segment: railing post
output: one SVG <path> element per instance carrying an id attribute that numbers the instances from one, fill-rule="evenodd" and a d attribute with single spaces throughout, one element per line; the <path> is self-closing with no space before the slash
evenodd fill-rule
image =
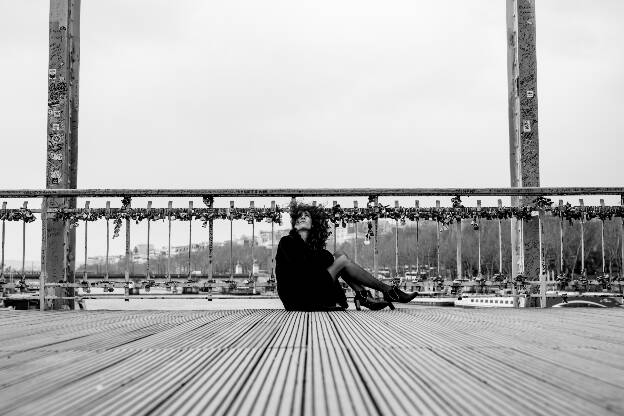
<path id="1" fill-rule="evenodd" d="M 110 237 L 110 223 L 109 219 L 110 215 L 110 201 L 107 201 L 106 204 L 106 246 L 105 269 L 105 280 L 108 281 L 109 277 L 109 259 Z"/>
<path id="2" fill-rule="evenodd" d="M 620 280 L 624 279 L 624 216 L 621 220 L 620 234 L 621 252 L 620 277 Z M 621 201 L 620 203 L 623 208 L 624 206 L 624 194 L 622 194 L 621 197 Z"/>
<path id="3" fill-rule="evenodd" d="M 275 257 L 274 236 L 274 222 L 275 221 L 271 220 L 271 272 L 270 276 L 272 280 L 275 276 Z M 276 209 L 276 203 L 275 201 L 271 201 L 271 210 L 274 212 Z"/>
<path id="4" fill-rule="evenodd" d="M 461 218 L 458 220 L 456 220 L 456 258 L 457 278 L 461 280 L 463 276 L 462 269 L 462 220 Z"/>
<path id="5" fill-rule="evenodd" d="M 168 284 L 171 280 L 171 219 L 172 201 L 168 201 L 167 217 L 168 221 L 168 240 L 167 263 L 167 276 L 166 281 Z"/>
<path id="6" fill-rule="evenodd" d="M 335 221 L 332 221 L 333 227 L 333 250 L 335 254 L 337 247 L 337 239 L 336 232 L 337 228 L 336 223 Z M 337 204 L 337 201 L 333 201 L 333 205 L 331 205 L 335 208 Z"/>
<path id="7" fill-rule="evenodd" d="M 88 258 L 88 217 L 87 217 L 84 222 L 85 227 L 84 240 L 85 240 L 84 245 L 84 265 L 83 282 L 88 282 L 88 274 L 87 270 Z M 85 209 L 88 216 L 89 213 L 89 208 L 90 202 L 86 200 L 85 205 Z"/>
<path id="8" fill-rule="evenodd" d="M 377 279 L 379 275 L 378 256 L 378 218 L 375 218 L 373 224 L 374 229 L 373 234 L 374 232 L 373 245 L 373 263 L 374 277 Z M 378 205 L 378 198 L 376 195 L 373 200 L 373 205 L 376 209 Z"/>
<path id="9" fill-rule="evenodd" d="M 605 271 L 605 254 L 604 233 L 604 219 L 601 219 L 601 249 L 602 269 L 602 273 L 604 277 Z M 604 211 L 605 202 L 604 204 L 604 199 L 600 199 L 601 210 L 602 208 Z"/>
<path id="10" fill-rule="evenodd" d="M 481 207 L 481 200 L 477 200 L 477 211 L 479 214 L 477 225 L 478 229 L 478 275 L 480 279 L 482 275 L 481 260 L 481 219 L 480 215 Z"/>
<path id="11" fill-rule="evenodd" d="M 546 279 L 545 264 L 543 242 L 543 232 L 544 210 L 540 205 L 539 210 L 538 224 L 539 240 L 539 255 L 540 271 L 539 275 L 540 287 L 540 308 L 546 308 L 546 301 L 547 303 L 546 294 Z"/>
<path id="12" fill-rule="evenodd" d="M 417 218 L 416 223 L 416 266 L 417 280 L 420 280 L 420 276 L 419 255 L 419 218 Z M 415 202 L 415 207 L 418 212 L 419 209 L 419 202 L 417 199 Z M 412 279 L 413 281 L 413 276 Z"/>
<path id="13" fill-rule="evenodd" d="M 146 280 L 150 280 L 151 276 L 150 263 L 150 247 L 151 225 L 151 221 L 149 217 L 149 215 L 151 211 L 152 205 L 152 201 L 148 201 L 147 208 L 147 212 L 148 216 L 147 221 L 147 251 L 146 274 Z"/>
<path id="14" fill-rule="evenodd" d="M 354 262 L 357 263 L 358 253 L 358 237 L 357 233 L 358 229 L 358 224 L 357 220 L 356 220 L 353 225 L 354 225 Z M 354 210 L 358 210 L 358 202 L 354 200 L 353 204 L 354 206 Z"/>
<path id="15" fill-rule="evenodd" d="M 560 253 L 560 267 L 559 271 L 562 276 L 564 272 L 564 247 L 563 226 L 563 216 L 561 216 L 559 223 L 559 231 Z M 563 200 L 559 200 L 559 208 L 562 209 L 563 207 Z"/>
<path id="16" fill-rule="evenodd" d="M 233 219 L 232 212 L 234 209 L 234 201 L 230 201 L 230 206 L 228 215 L 230 222 L 230 280 L 233 280 L 234 271 L 233 258 Z"/>
<path id="17" fill-rule="evenodd" d="M 188 210 L 189 218 L 189 234 L 188 257 L 188 262 L 187 266 L 188 268 L 188 281 L 192 280 L 191 254 L 192 250 L 192 225 L 193 205 L 193 201 L 189 201 L 189 206 Z"/>
<path id="18" fill-rule="evenodd" d="M 250 249 L 251 253 L 251 266 L 250 275 L 252 282 L 254 279 L 254 266 L 255 260 L 254 256 L 255 234 L 255 218 L 252 218 L 252 233 Z M 250 208 L 252 211 L 255 209 L 255 205 L 254 201 L 250 201 Z M 255 281 L 254 283 L 254 294 L 255 292 Z"/>
<path id="19" fill-rule="evenodd" d="M 208 279 L 211 280 L 213 279 L 213 272 L 214 250 L 214 222 L 211 216 L 208 223 L 209 231 L 209 253 L 208 260 Z M 213 210 L 214 207 L 214 199 L 211 195 L 208 200 L 208 207 Z"/>
<path id="20" fill-rule="evenodd" d="M 1 248 L 0 269 L 0 278 L 2 278 L 4 274 L 5 254 L 5 221 L 3 218 L 2 223 Z M 7 203 L 5 200 L 2 204 L 2 211 L 5 212 L 6 210 Z M 42 250 L 46 250 L 44 249 L 42 248 Z"/>
<path id="21" fill-rule="evenodd" d="M 580 223 L 581 239 L 581 276 L 585 277 L 585 249 L 584 234 L 585 212 L 584 203 L 583 199 L 580 199 L 579 201 L 581 209 L 581 219 Z"/>
<path id="22" fill-rule="evenodd" d="M 22 222 L 22 233 L 23 231 L 22 240 L 22 258 L 21 275 L 22 279 L 25 279 L 25 262 L 26 240 L 26 222 L 24 219 Z M 23 204 L 23 209 L 26 210 L 28 202 L 26 200 Z"/>
<path id="23" fill-rule="evenodd" d="M 502 229 L 501 220 L 499 217 L 498 222 L 498 226 L 499 248 L 499 274 L 502 275 L 503 271 L 502 247 Z M 498 198 L 498 208 L 501 209 L 502 207 L 502 200 Z"/>
<path id="24" fill-rule="evenodd" d="M 440 261 L 440 225 L 439 220 L 436 220 L 436 239 L 437 247 L 436 245 L 437 263 L 437 276 L 441 278 Z M 436 207 L 439 211 L 440 205 L 440 201 L 436 199 Z"/>
<path id="25" fill-rule="evenodd" d="M 129 294 L 130 275 L 131 255 L 131 250 L 130 246 L 131 232 L 130 228 L 131 226 L 131 222 L 129 217 L 127 217 L 125 226 L 125 257 L 125 286 L 124 290 L 127 297 Z M 127 210 L 131 208 L 131 201 L 126 206 Z M 126 296 L 125 301 L 130 301 Z"/>
<path id="26" fill-rule="evenodd" d="M 399 254 L 398 233 L 398 219 L 395 219 L 395 277 L 399 277 Z M 398 210 L 399 208 L 399 201 L 395 201 L 395 209 Z M 400 280 L 402 284 L 402 277 L 400 277 Z"/>
<path id="27" fill-rule="evenodd" d="M 39 295 L 39 301 L 40 311 L 44 311 L 46 308 L 46 272 L 46 268 L 47 260 L 46 262 L 47 250 L 47 223 L 48 198 L 42 198 L 41 218 L 42 224 L 42 234 L 41 257 L 41 267 L 39 283 L 40 284 Z M 0 278 L 2 278 L 4 266 L 4 224 L 3 220 L 2 229 L 2 265 L 0 268 Z M 6 202 L 4 202 L 2 208 L 6 210 Z"/>

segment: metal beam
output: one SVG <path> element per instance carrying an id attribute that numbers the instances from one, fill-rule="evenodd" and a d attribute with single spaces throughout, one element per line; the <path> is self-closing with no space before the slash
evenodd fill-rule
<path id="1" fill-rule="evenodd" d="M 361 196 L 457 196 L 524 196 L 529 197 L 548 196 L 583 195 L 620 195 L 624 193 L 624 187 L 521 187 L 519 188 L 344 188 L 340 189 L 320 188 L 297 189 L 291 188 L 221 189 L 14 189 L 0 190 L 0 198 L 76 197 L 120 197 L 124 196 L 141 197 L 202 197 L 206 196 L 221 197 L 289 197 L 334 196 L 338 197 Z"/>
<path id="2" fill-rule="evenodd" d="M 78 107 L 80 15 L 80 0 L 50 0 L 49 32 L 48 100 L 46 188 L 50 190 L 76 188 L 77 182 Z M 75 229 L 66 230 L 66 225 L 59 221 L 47 219 L 43 225 L 42 248 L 42 268 L 48 281 L 59 281 L 65 276 L 73 282 L 73 272 L 75 264 Z M 42 202 L 46 207 L 53 208 L 64 207 L 75 208 L 75 197 L 50 194 L 55 198 L 48 198 Z M 73 302 L 55 301 L 53 307 L 60 308 L 68 304 L 72 307 Z"/>
<path id="3" fill-rule="evenodd" d="M 535 0 L 507 0 L 508 79 L 508 100 L 511 187 L 540 187 L 539 169 L 539 149 L 536 46 Z M 532 278 L 537 278 L 540 272 L 539 261 L 539 237 L 537 221 L 520 221 L 513 219 L 511 223 L 512 265 L 512 276 L 523 274 Z M 530 198 L 512 197 L 512 206 L 527 205 L 531 202 Z"/>

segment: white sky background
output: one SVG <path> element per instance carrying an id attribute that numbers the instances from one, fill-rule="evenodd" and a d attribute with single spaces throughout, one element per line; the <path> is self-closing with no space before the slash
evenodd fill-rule
<path id="1" fill-rule="evenodd" d="M 78 188 L 419 187 L 509 187 L 505 2 L 500 0 L 421 2 L 402 0 L 226 1 L 84 0 L 82 4 L 79 157 Z M 617 141 L 624 130 L 624 52 L 624 1 L 541 0 L 537 2 L 538 81 L 541 185 L 546 186 L 622 186 L 622 145 Z M 45 188 L 46 118 L 49 2 L 42 0 L 0 1 L 0 57 L 2 145 L 0 149 L 0 189 Z M 6 257 L 20 258 L 20 224 L 10 224 Z M 40 224 L 29 225 L 27 258 L 38 260 Z M 102 224 L 93 228 L 93 254 L 103 254 Z M 222 222 L 217 229 L 217 241 L 229 238 L 228 227 Z M 189 238 L 180 230 L 174 238 L 174 244 L 183 244 Z M 123 242 L 120 237 L 111 252 L 123 252 Z M 207 240 L 207 231 L 202 229 L 197 241 Z M 166 243 L 159 234 L 155 242 L 158 247 Z M 133 235 L 133 244 L 144 242 Z M 258 207 L 270 203 L 257 200 Z"/>

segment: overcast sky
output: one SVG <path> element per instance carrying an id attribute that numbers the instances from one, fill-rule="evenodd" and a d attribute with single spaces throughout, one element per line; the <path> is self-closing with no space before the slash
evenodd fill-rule
<path id="1" fill-rule="evenodd" d="M 349 187 L 470 187 L 509 186 L 505 2 L 501 0 L 418 2 L 406 0 L 225 1 L 83 0 L 82 6 L 78 188 Z M 622 186 L 623 150 L 618 140 L 624 131 L 624 52 L 624 1 L 542 0 L 537 2 L 538 82 L 541 186 Z M 49 1 L 40 0 L 0 1 L 0 56 L 2 145 L 0 163 L 0 189 L 45 187 L 45 169 Z"/>

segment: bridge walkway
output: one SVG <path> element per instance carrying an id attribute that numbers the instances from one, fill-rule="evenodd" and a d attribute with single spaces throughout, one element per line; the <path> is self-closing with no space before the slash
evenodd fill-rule
<path id="1" fill-rule="evenodd" d="M 11 415 L 174 414 L 397 415 L 578 414 L 607 415 L 624 414 L 624 309 L 509 309 L 489 310 L 424 307 L 403 307 L 394 311 L 310 313 L 249 309 L 214 311 L 0 311 L 0 413 Z"/>

